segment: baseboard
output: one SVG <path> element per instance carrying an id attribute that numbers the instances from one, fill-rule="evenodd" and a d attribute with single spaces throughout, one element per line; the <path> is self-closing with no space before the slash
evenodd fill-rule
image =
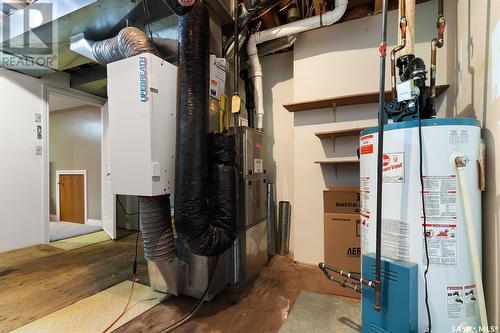
<path id="1" fill-rule="evenodd" d="M 100 227 L 102 228 L 102 220 L 91 219 L 87 219 L 86 224 Z"/>

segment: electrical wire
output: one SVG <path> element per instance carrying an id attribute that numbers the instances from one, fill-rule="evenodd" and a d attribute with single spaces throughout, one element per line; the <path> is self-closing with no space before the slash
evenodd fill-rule
<path id="1" fill-rule="evenodd" d="M 209 292 L 210 291 L 214 280 L 217 267 L 218 266 L 219 256 L 217 256 L 209 279 L 208 284 L 204 292 L 201 297 L 189 313 L 188 313 L 176 322 L 160 332 L 161 333 L 169 333 L 183 325 L 192 318 L 200 308 Z"/>
<path id="2" fill-rule="evenodd" d="M 122 202 L 121 201 L 121 200 L 119 195 L 116 196 L 118 202 L 122 209 L 123 213 L 127 216 L 134 216 L 139 214 L 139 211 L 132 213 L 127 212 Z"/>
<path id="3" fill-rule="evenodd" d="M 124 315 L 128 310 L 133 294 L 136 278 L 138 262 L 138 245 L 140 230 L 140 220 L 138 219 L 137 225 L 137 229 L 135 245 L 135 250 L 133 266 L 131 279 L 132 283 L 127 302 L 121 313 L 116 317 L 114 321 L 105 328 L 101 333 L 105 333 L 109 331 Z M 123 204 L 122 207 L 123 209 Z"/>
<path id="4" fill-rule="evenodd" d="M 416 101 L 417 112 L 418 116 L 418 123 L 419 145 L 419 167 L 421 190 L 421 199 L 423 215 L 423 221 L 424 241 L 426 260 L 426 267 L 424 273 L 425 302 L 426 309 L 428 320 L 428 329 L 427 333 L 431 333 L 432 328 L 431 321 L 431 317 L 429 304 L 428 289 L 428 279 L 427 275 L 429 270 L 429 254 L 428 250 L 427 229 L 427 220 L 425 204 L 424 187 L 423 164 L 423 154 L 422 133 L 420 113 L 418 101 Z"/>

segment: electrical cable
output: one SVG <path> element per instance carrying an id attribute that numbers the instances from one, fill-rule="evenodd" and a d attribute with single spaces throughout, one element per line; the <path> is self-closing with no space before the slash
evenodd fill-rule
<path id="1" fill-rule="evenodd" d="M 425 249 L 426 261 L 426 267 L 424 273 L 425 302 L 427 315 L 428 319 L 428 328 L 427 333 L 431 333 L 432 327 L 431 322 L 431 318 L 428 295 L 428 280 L 427 276 L 429 269 L 429 254 L 428 250 L 427 229 L 427 221 L 425 204 L 424 187 L 423 164 L 423 154 L 422 133 L 420 113 L 420 108 L 417 100 L 415 103 L 417 109 L 418 119 L 419 146 L 419 169 L 420 175 L 421 193 L 421 197 L 423 217 L 424 244 Z"/>
<path id="2" fill-rule="evenodd" d="M 219 256 L 217 256 L 209 279 L 208 284 L 206 288 L 201 297 L 195 305 L 190 312 L 185 315 L 179 320 L 160 332 L 161 333 L 166 333 L 171 332 L 176 329 L 183 325 L 193 317 L 199 309 L 203 303 L 211 288 L 214 280 L 217 267 L 218 266 Z"/>
<path id="3" fill-rule="evenodd" d="M 138 262 L 138 245 L 140 230 L 140 219 L 138 219 L 137 225 L 137 229 L 135 245 L 135 250 L 133 266 L 131 279 L 132 283 L 127 302 L 121 313 L 116 317 L 114 321 L 105 328 L 101 333 L 105 333 L 109 331 L 124 315 L 128 310 L 133 294 L 136 278 Z M 120 204 L 122 203 L 119 200 Z M 122 207 L 123 209 L 123 204 Z"/>
<path id="4" fill-rule="evenodd" d="M 125 208 L 122 202 L 121 201 L 120 197 L 118 194 L 116 197 L 118 202 L 122 209 L 123 213 L 127 216 L 134 216 L 139 214 L 139 211 L 132 213 L 128 213 Z"/>

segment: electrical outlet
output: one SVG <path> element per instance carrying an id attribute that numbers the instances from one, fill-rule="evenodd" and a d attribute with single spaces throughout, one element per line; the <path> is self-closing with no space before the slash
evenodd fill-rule
<path id="1" fill-rule="evenodd" d="M 41 145 L 37 145 L 35 148 L 35 154 L 38 155 L 42 155 L 42 147 Z"/>
<path id="2" fill-rule="evenodd" d="M 35 113 L 35 121 L 36 123 L 40 123 L 42 122 L 41 119 L 41 113 Z"/>

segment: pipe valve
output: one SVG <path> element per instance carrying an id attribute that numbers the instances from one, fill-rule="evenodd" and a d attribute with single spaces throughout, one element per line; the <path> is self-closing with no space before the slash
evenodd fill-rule
<path id="1" fill-rule="evenodd" d="M 468 164 L 469 160 L 470 159 L 466 156 L 458 156 L 456 157 L 455 158 L 455 163 L 457 167 L 464 167 Z"/>

